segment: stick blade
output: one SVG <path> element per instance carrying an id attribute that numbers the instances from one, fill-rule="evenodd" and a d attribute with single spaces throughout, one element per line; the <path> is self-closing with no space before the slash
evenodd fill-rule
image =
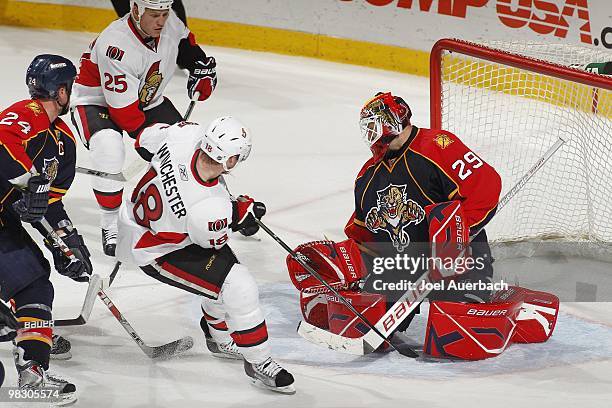
<path id="1" fill-rule="evenodd" d="M 61 319 L 55 320 L 54 325 L 59 327 L 66 326 L 85 325 L 90 316 L 92 311 L 96 296 L 97 292 L 102 288 L 102 282 L 100 276 L 94 273 L 90 278 L 83 306 L 81 312 L 80 316 L 74 319 Z"/>
<path id="2" fill-rule="evenodd" d="M 303 338 L 322 347 L 352 355 L 362 355 L 367 354 L 367 352 L 364 341 L 360 338 L 350 338 L 338 335 L 310 324 L 304 321 L 300 321 L 297 330 L 298 334 Z"/>
<path id="3" fill-rule="evenodd" d="M 177 340 L 160 346 L 154 347 L 149 347 L 145 345 L 143 349 L 148 356 L 153 359 L 160 359 L 169 358 L 173 357 L 190 349 L 194 346 L 194 340 L 190 335 L 185 337 Z"/>

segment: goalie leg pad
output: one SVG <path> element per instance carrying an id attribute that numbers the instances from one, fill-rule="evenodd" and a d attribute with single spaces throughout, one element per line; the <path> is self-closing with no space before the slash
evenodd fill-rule
<path id="1" fill-rule="evenodd" d="M 493 357 L 502 353 L 511 342 L 517 325 L 515 320 L 520 311 L 520 303 L 512 302 L 477 304 L 440 301 L 431 301 L 430 306 L 424 348 L 424 352 L 430 356 L 468 360 L 478 360 Z"/>
<path id="2" fill-rule="evenodd" d="M 352 311 L 333 294 L 327 294 L 329 331 L 336 334 L 351 338 L 361 337 L 370 330 Z M 371 323 L 374 324 L 386 313 L 386 301 L 385 296 L 377 294 L 350 292 L 351 291 L 341 291 L 340 294 L 359 312 Z"/>
<path id="3" fill-rule="evenodd" d="M 325 329 L 329 329 L 328 316 L 328 307 L 326 294 L 309 294 L 304 292 L 300 292 L 300 305 L 303 317 L 306 322 L 320 328 Z"/>
<path id="4" fill-rule="evenodd" d="M 517 302 L 521 303 L 520 310 L 516 318 L 517 327 L 511 341 L 519 343 L 532 343 L 545 342 L 553 333 L 556 323 L 559 307 L 559 300 L 557 296 L 546 292 L 536 291 L 514 286 L 510 286 L 507 290 L 497 292 L 492 300 L 495 302 Z"/>

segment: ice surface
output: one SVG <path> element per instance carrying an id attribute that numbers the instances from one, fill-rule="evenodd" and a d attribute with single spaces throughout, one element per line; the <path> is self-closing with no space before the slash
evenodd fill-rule
<path id="1" fill-rule="evenodd" d="M 564 304 L 554 337 L 543 345 L 512 345 L 502 356 L 488 361 L 464 363 L 433 363 L 406 359 L 394 353 L 357 358 L 335 353 L 309 344 L 294 333 L 299 317 L 296 292 L 289 285 L 284 266 L 285 252 L 271 239 L 259 232 L 259 240 L 238 238 L 232 245 L 242 262 L 249 267 L 260 284 L 261 297 L 268 320 L 274 354 L 295 376 L 297 392 L 294 396 L 276 395 L 250 386 L 239 362 L 215 360 L 206 350 L 199 326 L 199 303 L 196 297 L 159 283 L 131 266 L 124 265 L 108 294 L 147 343 L 157 345 L 191 334 L 197 341 L 193 349 L 180 357 L 165 361 L 152 361 L 143 354 L 101 303 L 97 302 L 86 326 L 57 329 L 73 342 L 72 360 L 52 363 L 53 369 L 74 381 L 80 394 L 78 407 L 391 407 L 491 407 L 495 406 L 544 407 L 609 407 L 612 400 L 612 306 L 604 304 Z M 388 90 L 403 95 L 413 109 L 415 125 L 428 127 L 428 81 L 423 78 L 308 59 L 210 47 L 205 49 L 218 60 L 219 86 L 211 100 L 197 106 L 191 119 L 205 123 L 222 114 L 234 114 L 251 128 L 254 138 L 253 156 L 227 180 L 233 193 L 247 193 L 268 204 L 267 224 L 291 246 L 326 235 L 333 239 L 341 239 L 343 226 L 352 210 L 352 181 L 369 152 L 360 139 L 356 116 L 362 103 L 377 91 Z M 0 32 L 0 53 L 3 66 L 1 108 L 27 96 L 24 80 L 25 67 L 37 53 L 56 52 L 76 60 L 95 35 L 49 31 L 38 31 L 1 27 Z M 87 176 L 78 175 L 65 200 L 68 210 L 91 250 L 96 273 L 107 276 L 114 262 L 101 253 L 97 211 Z M 56 319 L 77 317 L 87 287 L 52 273 L 56 292 L 54 309 Z M 167 93 L 181 111 L 186 110 L 185 74 L 178 72 Z M 0 358 L 7 367 L 7 385 L 16 381 L 8 343 L 0 346 Z M 425 310 L 408 332 L 411 341 L 422 342 Z M 78 163 L 86 167 L 89 163 L 86 151 L 80 145 Z M 512 264 L 503 263 L 504 272 L 512 273 Z M 571 269 L 571 263 L 557 266 Z"/>

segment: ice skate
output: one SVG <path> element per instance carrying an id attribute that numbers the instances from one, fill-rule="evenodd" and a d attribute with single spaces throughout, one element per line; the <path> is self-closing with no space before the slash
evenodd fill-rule
<path id="1" fill-rule="evenodd" d="M 117 243 L 117 235 L 118 233 L 116 224 L 106 229 L 102 228 L 102 241 L 103 251 L 105 255 L 113 257 L 115 256 L 116 247 Z"/>
<path id="2" fill-rule="evenodd" d="M 76 402 L 77 398 L 75 385 L 44 370 L 36 361 L 26 361 L 24 365 L 17 365 L 18 377 L 18 387 L 22 390 L 35 390 L 39 389 L 47 392 L 51 391 L 51 396 L 54 400 L 52 406 L 63 406 L 70 405 Z"/>
<path id="3" fill-rule="evenodd" d="M 201 318 L 200 325 L 205 335 L 206 343 L 208 349 L 214 357 L 230 359 L 241 360 L 243 357 L 234 341 L 230 340 L 229 342 L 222 343 L 218 343 L 213 339 L 211 335 L 207 324 L 204 317 Z"/>
<path id="4" fill-rule="evenodd" d="M 269 358 L 262 363 L 258 364 L 252 364 L 245 360 L 244 363 L 245 372 L 250 377 L 253 384 L 259 387 L 281 393 L 289 394 L 293 394 L 296 392 L 293 384 L 294 380 L 293 376 L 286 370 L 276 363 L 272 358 Z"/>

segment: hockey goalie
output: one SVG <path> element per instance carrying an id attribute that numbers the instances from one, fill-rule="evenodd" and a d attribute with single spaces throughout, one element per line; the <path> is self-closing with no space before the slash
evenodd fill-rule
<path id="1" fill-rule="evenodd" d="M 355 183 L 355 210 L 345 228 L 348 239 L 342 242 L 318 241 L 303 244 L 294 249 L 300 260 L 287 256 L 287 266 L 291 280 L 299 291 L 301 312 L 307 325 L 326 331 L 322 338 L 331 333 L 337 338 L 356 339 L 365 337 L 371 330 L 366 321 L 390 340 L 398 332 L 406 331 L 424 299 L 429 298 L 429 310 L 423 352 L 434 357 L 475 360 L 498 356 L 512 343 L 544 342 L 553 334 L 560 302 L 555 295 L 514 286 L 494 290 L 492 259 L 484 226 L 494 217 L 501 190 L 501 179 L 494 169 L 466 146 L 452 133 L 437 129 L 422 129 L 412 125 L 410 108 L 402 98 L 386 93 L 379 93 L 362 107 L 360 121 L 362 135 L 374 155 L 360 171 Z M 303 263 L 316 271 L 329 286 L 325 285 L 304 267 Z M 347 302 L 360 313 L 361 317 L 349 309 Z M 378 349 L 384 349 L 390 342 L 385 340 Z"/>

